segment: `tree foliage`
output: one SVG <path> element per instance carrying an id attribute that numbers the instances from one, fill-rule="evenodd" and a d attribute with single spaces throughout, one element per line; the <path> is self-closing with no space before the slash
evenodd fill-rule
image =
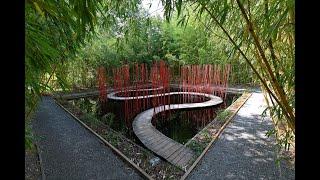
<path id="1" fill-rule="evenodd" d="M 261 0 L 257 1 L 243 0 L 232 1 L 228 0 L 212 0 L 185 1 L 175 0 L 171 1 L 163 0 L 163 4 L 165 4 L 165 15 L 169 21 L 174 11 L 177 11 L 183 22 L 192 14 L 196 14 L 200 22 L 203 18 L 205 23 L 211 30 L 222 30 L 230 45 L 225 47 L 240 61 L 245 61 L 250 67 L 260 81 L 274 124 L 276 136 L 280 144 L 284 144 L 286 147 L 290 146 L 295 133 L 295 76 L 294 72 L 295 58 L 295 44 L 294 39 L 295 25 L 295 21 L 294 17 L 295 13 L 295 2 L 291 0 L 282 1 L 278 0 Z M 192 6 L 192 11 L 187 10 Z"/>
<path id="2" fill-rule="evenodd" d="M 182 64 L 219 64 L 232 63 L 231 83 L 243 83 L 260 81 L 273 121 L 277 138 L 281 144 L 289 145 L 295 134 L 295 40 L 295 2 L 291 0 L 260 0 L 256 1 L 244 0 L 201 0 L 193 1 L 171 0 L 162 0 L 165 19 L 158 17 L 151 17 L 139 6 L 140 0 L 119 1 L 103 0 L 92 1 L 88 0 L 25 0 L 25 33 L 25 95 L 26 119 L 29 119 L 36 106 L 41 94 L 48 89 L 76 87 L 83 86 L 83 87 L 94 86 L 98 67 L 102 66 L 110 68 L 124 64 L 137 63 L 151 64 L 152 61 L 163 59 L 175 68 Z"/>
<path id="3" fill-rule="evenodd" d="M 67 58 L 75 54 L 78 49 L 95 36 L 98 28 L 107 28 L 116 27 L 119 23 L 119 19 L 123 19 L 129 22 L 135 22 L 135 18 L 131 15 L 137 10 L 138 0 L 124 1 L 115 1 L 99 0 L 95 1 L 85 0 L 60 0 L 25 0 L 25 29 L 26 33 L 25 38 L 25 85 L 26 99 L 25 103 L 26 111 L 26 118 L 28 119 L 38 101 L 38 98 L 44 90 L 52 88 L 48 83 L 53 77 L 57 78 L 57 82 L 63 87 L 65 85 L 63 77 L 56 73 L 57 69 L 61 69 Z M 125 30 L 124 34 L 129 33 Z"/>
<path id="4" fill-rule="evenodd" d="M 123 1 L 116 1 L 98 0 L 96 1 L 84 0 L 25 0 L 25 119 L 29 120 L 36 107 L 43 92 L 54 87 L 49 82 L 54 78 L 61 87 L 65 87 L 65 62 L 67 58 L 73 55 L 86 42 L 96 35 L 97 27 L 102 27 L 106 28 L 118 23 L 116 18 L 127 19 L 129 22 L 132 17 L 131 12 L 136 10 L 139 0 Z"/>

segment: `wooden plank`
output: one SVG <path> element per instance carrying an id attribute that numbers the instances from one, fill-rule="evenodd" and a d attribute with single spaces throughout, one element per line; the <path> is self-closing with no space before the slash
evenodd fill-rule
<path id="1" fill-rule="evenodd" d="M 154 138 L 145 143 L 146 146 L 149 147 L 156 147 L 156 146 L 164 141 L 165 141 L 165 139 L 161 137 L 157 137 L 155 138 Z"/>
<path id="2" fill-rule="evenodd" d="M 191 167 L 194 161 L 195 161 L 196 155 L 194 153 L 193 157 L 186 163 L 189 165 L 187 169 Z"/>
<path id="3" fill-rule="evenodd" d="M 176 143 L 176 144 L 167 150 L 163 156 L 163 158 L 167 159 L 169 156 L 170 156 L 180 148 L 182 147 L 180 144 Z"/>
<path id="4" fill-rule="evenodd" d="M 147 141 L 151 141 L 155 138 L 148 136 L 140 137 L 138 135 L 139 140 L 142 142 L 143 142 L 144 145 Z"/>
<path id="5" fill-rule="evenodd" d="M 167 141 L 163 138 L 162 137 L 159 141 L 154 143 L 150 145 L 148 145 L 148 148 L 152 149 L 155 153 L 157 153 L 158 148 L 162 147 Z"/>
<path id="6" fill-rule="evenodd" d="M 179 146 L 181 147 L 166 159 L 170 162 L 172 162 L 172 160 L 184 150 L 184 146 Z"/>
<path id="7" fill-rule="evenodd" d="M 140 125 L 138 126 L 133 126 L 134 133 L 135 132 L 139 132 L 147 129 L 151 129 L 146 125 L 142 125 L 144 126 Z"/>
<path id="8" fill-rule="evenodd" d="M 178 153 L 180 154 L 176 156 L 171 162 L 175 165 L 179 162 L 179 159 L 180 161 L 182 157 L 183 158 L 188 152 L 188 150 L 184 148 L 182 152 Z"/>
<path id="9" fill-rule="evenodd" d="M 153 135 L 155 134 L 153 130 L 152 129 L 148 129 L 148 130 L 141 131 L 135 134 L 138 136 L 142 136 L 141 137 Z"/>
<path id="10" fill-rule="evenodd" d="M 161 143 L 156 145 L 153 146 L 155 146 L 154 150 L 157 154 L 159 150 L 164 147 L 169 143 L 167 140 L 168 139 L 163 139 L 165 140 Z"/>
<path id="11" fill-rule="evenodd" d="M 161 154 L 165 155 L 168 149 L 175 145 L 176 145 L 176 143 L 169 141 L 169 142 L 166 147 L 163 148 L 158 151 L 159 154 Z"/>
<path id="12" fill-rule="evenodd" d="M 135 119 L 133 123 L 133 129 L 135 133 L 142 143 L 148 148 L 160 156 L 164 158 L 170 162 L 179 166 L 183 166 L 189 162 L 193 157 L 194 155 L 190 149 L 175 141 L 167 137 L 154 128 L 151 123 L 152 117 L 156 111 L 156 113 L 161 112 L 164 110 L 163 106 L 153 109 L 149 109 L 139 114 Z M 193 92 L 195 93 L 189 93 L 187 94 L 199 95 L 203 96 L 204 95 L 210 99 L 210 100 L 204 103 L 195 103 L 177 104 L 173 104 L 169 107 L 167 104 L 165 110 L 172 109 L 181 109 L 201 107 L 216 105 L 221 103 L 222 99 L 216 96 L 210 95 L 206 95 L 203 93 L 199 93 Z M 114 96 L 110 98 L 118 98 Z M 176 94 L 182 94 L 177 92 L 176 92 Z"/>
<path id="13" fill-rule="evenodd" d="M 177 163 L 177 166 L 184 167 L 185 167 L 190 160 L 191 159 L 193 158 L 194 154 L 189 151 L 186 155 L 181 158 Z"/>
<path id="14" fill-rule="evenodd" d="M 148 128 L 146 128 L 141 130 L 139 129 L 134 129 L 138 132 L 136 133 L 134 134 L 143 134 L 149 132 L 153 132 L 152 129 Z"/>
<path id="15" fill-rule="evenodd" d="M 167 137 L 162 134 L 158 132 L 157 132 L 153 135 L 158 137 L 160 137 L 158 138 L 165 140 L 163 139 L 167 139 L 165 138 Z M 158 140 L 157 139 L 153 142 L 148 142 L 148 144 L 153 146 L 155 143 L 159 144 Z"/>
<path id="16" fill-rule="evenodd" d="M 146 147 L 150 146 L 155 143 L 158 143 L 160 141 L 158 140 L 164 139 L 160 136 L 156 136 L 156 134 L 154 138 L 147 141 L 146 141 L 145 145 Z"/>
<path id="17" fill-rule="evenodd" d="M 141 137 L 139 138 L 141 142 L 142 142 L 146 145 L 147 142 L 157 142 L 163 138 L 158 139 L 160 138 L 156 138 L 158 137 L 155 135 L 151 135 L 153 136 L 147 136 Z"/>

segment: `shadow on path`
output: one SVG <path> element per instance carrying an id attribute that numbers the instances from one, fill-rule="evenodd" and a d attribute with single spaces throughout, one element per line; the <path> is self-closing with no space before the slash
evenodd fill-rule
<path id="1" fill-rule="evenodd" d="M 295 179 L 294 169 L 292 170 L 283 162 L 279 165 L 275 164 L 276 153 L 275 145 L 276 143 L 274 138 L 268 138 L 265 136 L 266 132 L 272 128 L 272 122 L 269 116 L 262 120 L 261 115 L 266 106 L 261 92 L 255 92 L 240 109 L 237 114 L 230 123 L 224 130 L 219 137 L 199 163 L 189 175 L 187 179 L 192 180 L 219 179 L 251 179 L 255 180 L 266 179 L 278 180 Z"/>

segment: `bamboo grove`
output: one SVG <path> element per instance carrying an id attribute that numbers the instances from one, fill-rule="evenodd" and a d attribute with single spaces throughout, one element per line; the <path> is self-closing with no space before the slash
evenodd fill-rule
<path id="1" fill-rule="evenodd" d="M 64 71 L 66 63 L 69 59 L 75 55 L 76 51 L 95 36 L 98 28 L 116 28 L 117 21 L 119 17 L 125 19 L 133 24 L 137 20 L 129 14 L 137 10 L 138 1 L 133 0 L 129 1 L 109 1 L 99 0 L 95 1 L 85 0 L 64 0 L 60 1 L 54 0 L 25 0 L 25 110 L 26 128 L 25 132 L 26 142 L 26 147 L 30 147 L 30 141 L 33 137 L 29 126 L 32 115 L 36 108 L 41 96 L 45 91 L 54 90 L 54 86 L 51 82 L 55 80 L 60 88 L 64 89 L 68 88 L 68 83 Z"/>
<path id="2" fill-rule="evenodd" d="M 162 1 L 165 5 L 165 14 L 167 19 L 170 20 L 173 11 L 176 9 L 181 18 L 182 24 L 188 21 L 190 12 L 196 13 L 198 21 L 202 21 L 207 27 L 213 31 L 216 29 L 223 30 L 220 35 L 228 39 L 231 48 L 236 61 L 245 61 L 251 68 L 259 80 L 274 124 L 274 130 L 269 131 L 268 135 L 275 134 L 279 145 L 284 145 L 285 148 L 289 148 L 294 142 L 295 130 L 295 76 L 294 72 L 295 60 L 295 2 L 291 0 L 285 1 L 269 0 L 253 1 L 247 0 L 239 1 L 241 0 L 231 1 L 233 0 L 215 1 L 202 0 L 189 3 L 181 1 Z"/>
<path id="3" fill-rule="evenodd" d="M 157 17 L 150 17 L 146 11 L 142 10 L 139 0 L 119 1 L 99 0 L 95 1 L 85 0 L 45 0 L 25 0 L 25 7 L 25 105 L 25 117 L 28 122 L 37 106 L 42 92 L 83 87 L 97 86 L 96 80 L 101 71 L 100 67 L 104 67 L 109 69 L 122 67 L 126 64 L 130 66 L 137 63 L 144 64 L 150 68 L 155 61 L 164 60 L 169 65 L 173 72 L 182 72 L 179 68 L 183 65 L 192 67 L 199 64 L 224 65 L 229 64 L 230 77 L 229 84 L 246 83 L 259 83 L 267 102 L 275 129 L 267 133 L 276 135 L 279 145 L 284 145 L 287 149 L 294 142 L 295 130 L 295 2 L 291 0 L 260 0 L 256 1 L 244 0 L 201 0 L 193 1 L 171 0 L 161 0 L 164 10 L 164 19 Z M 26 129 L 27 138 L 30 131 Z M 115 80 L 106 78 L 111 82 Z"/>

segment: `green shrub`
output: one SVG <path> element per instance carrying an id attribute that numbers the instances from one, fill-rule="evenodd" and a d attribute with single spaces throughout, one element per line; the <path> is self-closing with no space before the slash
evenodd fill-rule
<path id="1" fill-rule="evenodd" d="M 195 152 L 196 156 L 199 156 L 203 151 L 206 147 L 207 145 L 207 143 L 201 143 L 197 141 L 192 140 L 190 143 L 190 144 L 187 145 L 189 148 Z"/>
<path id="2" fill-rule="evenodd" d="M 32 132 L 31 126 L 29 122 L 26 122 L 25 125 L 25 149 L 28 150 L 32 150 L 34 140 L 35 140 L 34 134 Z"/>
<path id="3" fill-rule="evenodd" d="M 217 120 L 221 123 L 225 122 L 230 116 L 231 116 L 232 112 L 228 110 L 223 110 L 225 111 L 221 110 L 223 111 L 218 111 L 217 114 Z"/>
<path id="4" fill-rule="evenodd" d="M 114 122 L 115 114 L 111 112 L 108 113 L 103 116 L 101 121 L 105 124 L 109 126 L 110 127 L 113 123 Z"/>

